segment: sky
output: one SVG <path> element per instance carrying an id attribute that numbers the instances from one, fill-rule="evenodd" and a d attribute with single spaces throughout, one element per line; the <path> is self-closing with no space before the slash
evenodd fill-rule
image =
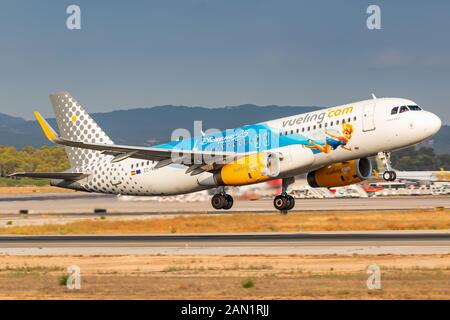
<path id="1" fill-rule="evenodd" d="M 417 1 L 311 0 L 163 0 L 159 1 L 125 0 L 1 0 L 0 5 L 0 112 L 31 119 L 33 110 L 38 109 L 46 116 L 52 116 L 48 94 L 64 90 L 71 92 L 90 112 L 104 112 L 120 109 L 171 104 L 178 105 L 216 107 L 249 103 L 261 105 L 332 106 L 369 98 L 372 92 L 379 97 L 408 97 L 425 108 L 438 114 L 446 124 L 450 123 L 450 0 Z M 81 8 L 81 30 L 68 30 L 66 8 L 73 3 Z M 381 30 L 369 30 L 366 25 L 367 9 L 373 3 L 381 8 Z"/>

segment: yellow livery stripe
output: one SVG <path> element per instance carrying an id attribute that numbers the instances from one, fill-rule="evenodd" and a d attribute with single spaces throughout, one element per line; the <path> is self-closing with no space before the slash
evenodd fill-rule
<path id="1" fill-rule="evenodd" d="M 34 114 L 42 129 L 46 137 L 52 142 L 58 138 L 58 136 L 56 133 L 42 116 L 39 112 L 35 111 Z"/>

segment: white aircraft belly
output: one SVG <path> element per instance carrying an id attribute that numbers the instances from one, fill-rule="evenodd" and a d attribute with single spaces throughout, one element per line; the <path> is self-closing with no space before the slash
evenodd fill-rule
<path id="1" fill-rule="evenodd" d="M 188 193 L 206 189 L 206 188 L 198 185 L 196 176 L 192 176 L 185 173 L 187 167 L 183 166 L 173 165 L 140 174 L 134 176 L 138 186 L 142 187 L 141 191 L 146 195 L 171 195 Z"/>

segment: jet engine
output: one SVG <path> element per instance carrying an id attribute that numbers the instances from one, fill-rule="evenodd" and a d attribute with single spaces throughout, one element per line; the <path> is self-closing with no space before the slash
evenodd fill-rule
<path id="1" fill-rule="evenodd" d="M 310 149 L 305 148 L 300 145 L 292 145 L 284 147 L 249 155 L 238 159 L 230 163 L 226 164 L 214 173 L 206 172 L 200 175 L 198 179 L 199 184 L 205 186 L 238 186 L 258 183 L 269 180 L 282 177 L 309 166 L 314 162 L 314 156 Z"/>
<path id="2" fill-rule="evenodd" d="M 360 159 L 342 162 L 333 164 L 308 173 L 307 178 L 308 184 L 312 187 L 333 187 L 346 186 L 366 180 L 372 175 L 372 166 L 370 160 L 366 158 Z"/>
<path id="3" fill-rule="evenodd" d="M 280 156 L 275 153 L 258 153 L 238 159 L 233 162 L 222 167 L 222 169 L 214 174 L 214 178 L 217 185 L 244 185 L 262 182 L 277 177 L 280 172 Z"/>

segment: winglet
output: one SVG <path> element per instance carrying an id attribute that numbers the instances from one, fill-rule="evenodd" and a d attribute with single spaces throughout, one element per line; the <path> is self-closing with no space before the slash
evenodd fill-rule
<path id="1" fill-rule="evenodd" d="M 42 129 L 47 139 L 53 142 L 58 139 L 58 135 L 54 130 L 42 116 L 39 112 L 35 111 L 34 114 Z"/>

